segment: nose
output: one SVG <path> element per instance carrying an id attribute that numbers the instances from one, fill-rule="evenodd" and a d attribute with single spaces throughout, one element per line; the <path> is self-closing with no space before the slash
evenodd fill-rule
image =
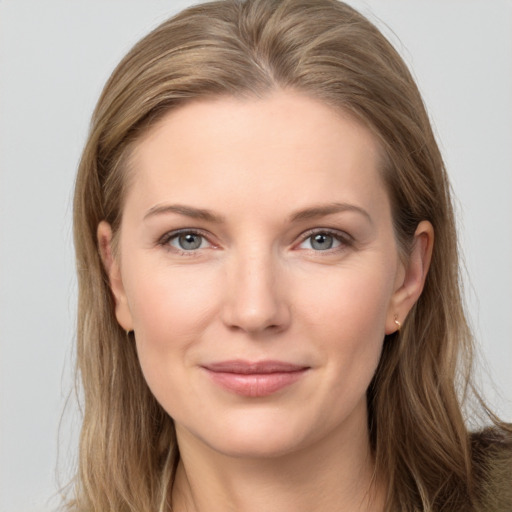
<path id="1" fill-rule="evenodd" d="M 254 335 L 258 334 L 282 332 L 288 327 L 291 318 L 289 305 L 286 299 L 286 289 L 278 263 L 269 254 L 254 254 L 250 255 L 234 257 L 228 267 L 227 284 L 225 299 L 222 312 L 222 319 L 225 325 L 232 330 L 239 330 Z"/>

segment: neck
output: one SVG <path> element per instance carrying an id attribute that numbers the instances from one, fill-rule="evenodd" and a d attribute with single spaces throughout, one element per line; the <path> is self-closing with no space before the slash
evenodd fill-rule
<path id="1" fill-rule="evenodd" d="M 183 432 L 177 427 L 181 457 L 173 490 L 173 512 L 259 512 L 264 509 L 279 512 L 309 512 L 316 509 L 325 512 L 376 512 L 384 510 L 384 487 L 375 475 L 373 458 L 370 450 L 368 434 L 364 429 L 349 438 L 334 432 L 330 439 L 323 439 L 303 449 L 273 457 L 235 457 L 220 453 L 207 446 L 187 432 Z"/>

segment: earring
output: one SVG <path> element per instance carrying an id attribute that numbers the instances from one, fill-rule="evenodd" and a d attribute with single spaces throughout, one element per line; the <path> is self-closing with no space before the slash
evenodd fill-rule
<path id="1" fill-rule="evenodd" d="M 398 320 L 398 315 L 395 315 L 394 319 L 394 323 L 395 323 L 397 327 L 397 331 L 400 331 L 402 325 Z"/>
<path id="2" fill-rule="evenodd" d="M 127 338 L 129 338 L 131 333 L 134 331 L 132 330 L 127 330 L 125 331 L 126 333 Z"/>

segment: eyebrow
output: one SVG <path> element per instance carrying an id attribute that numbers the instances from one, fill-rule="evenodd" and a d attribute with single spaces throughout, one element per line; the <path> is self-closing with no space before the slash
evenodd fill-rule
<path id="1" fill-rule="evenodd" d="M 158 215 L 173 213 L 214 223 L 221 223 L 224 221 L 223 217 L 213 213 L 209 210 L 192 207 L 178 204 L 174 204 L 170 205 L 157 205 L 149 209 L 145 215 L 144 220 L 150 217 Z"/>
<path id="2" fill-rule="evenodd" d="M 290 217 L 290 222 L 295 222 L 313 219 L 335 214 L 349 211 L 358 213 L 362 215 L 373 225 L 373 220 L 367 211 L 360 207 L 352 204 L 334 202 L 336 203 L 323 204 L 306 208 L 293 213 Z M 172 213 L 219 224 L 224 222 L 224 218 L 206 209 L 202 209 L 184 205 L 175 204 L 169 205 L 157 205 L 149 209 L 145 215 L 144 220 L 153 216 Z"/>
<path id="3" fill-rule="evenodd" d="M 342 203 L 334 202 L 336 203 L 323 204 L 300 210 L 291 215 L 290 220 L 293 222 L 313 219 L 330 215 L 349 211 L 358 213 L 364 216 L 373 225 L 373 220 L 368 212 L 359 206 L 347 203 Z"/>

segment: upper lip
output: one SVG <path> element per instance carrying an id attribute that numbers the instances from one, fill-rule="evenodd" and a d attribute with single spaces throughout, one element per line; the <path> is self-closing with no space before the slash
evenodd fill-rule
<path id="1" fill-rule="evenodd" d="M 265 374 L 291 372 L 299 371 L 308 369 L 309 367 L 305 365 L 300 365 L 287 362 L 272 360 L 267 360 L 254 362 L 242 360 L 232 360 L 228 361 L 224 361 L 211 363 L 202 366 L 210 371 L 220 373 L 253 374 Z"/>

